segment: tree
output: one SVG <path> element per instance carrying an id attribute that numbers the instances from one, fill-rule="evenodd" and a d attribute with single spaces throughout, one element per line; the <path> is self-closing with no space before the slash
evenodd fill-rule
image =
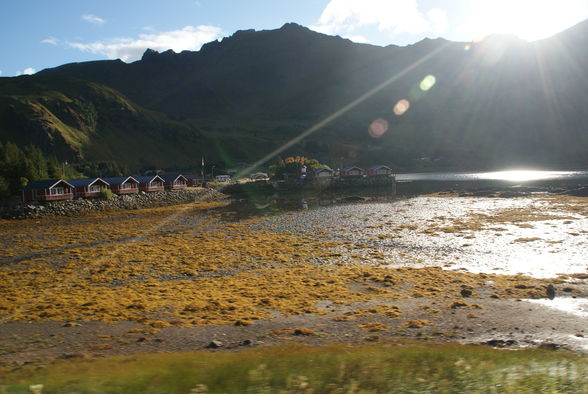
<path id="1" fill-rule="evenodd" d="M 320 163 L 317 159 L 310 159 L 304 156 L 291 156 L 284 159 L 278 158 L 275 164 L 270 166 L 270 171 L 274 177 L 278 178 L 282 178 L 286 174 L 294 174 L 299 175 L 301 172 L 302 166 L 306 167 L 307 171 L 311 171 L 320 168 L 324 168 L 331 169 L 328 165 Z"/>
<path id="2" fill-rule="evenodd" d="M 0 143 L 0 196 L 5 197 L 9 195 L 18 193 L 28 182 L 35 180 L 53 178 L 63 178 L 67 179 L 81 176 L 81 174 L 72 167 L 65 163 L 61 163 L 54 157 L 47 158 L 39 148 L 31 145 L 27 146 L 23 149 L 19 148 L 15 143 L 7 142 L 4 144 Z"/>

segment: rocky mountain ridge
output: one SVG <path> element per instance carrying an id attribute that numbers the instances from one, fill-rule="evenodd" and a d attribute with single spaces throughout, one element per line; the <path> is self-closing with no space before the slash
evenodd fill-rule
<path id="1" fill-rule="evenodd" d="M 551 38 L 532 43 L 497 35 L 478 43 L 461 43 L 431 38 L 406 47 L 357 44 L 345 39 L 317 33 L 296 24 L 286 24 L 281 29 L 262 31 L 246 30 L 204 45 L 199 52 L 146 51 L 141 60 L 127 64 L 119 60 L 67 64 L 26 77 L 0 78 L 0 139 L 39 144 L 59 155 L 78 160 L 118 159 L 133 168 L 159 166 L 176 169 L 197 162 L 201 155 L 228 166 L 259 159 L 362 97 L 360 102 L 340 114 L 285 152 L 315 157 L 334 166 L 380 162 L 401 169 L 473 169 L 521 166 L 567 168 L 588 166 L 588 111 L 583 110 L 588 99 L 588 20 Z M 96 97 L 81 98 L 77 92 L 91 90 L 106 91 L 113 102 L 105 103 Z M 367 131 L 371 123 L 379 119 L 387 128 L 377 139 Z M 126 155 L 115 147 L 137 143 L 141 154 Z M 410 106 L 402 115 L 394 114 L 394 106 L 402 99 Z M 426 76 L 432 76 L 434 83 L 425 90 L 419 86 Z M 59 84 L 79 86 L 67 93 Z M 376 87 L 376 92 L 366 97 L 362 96 Z M 128 103 L 119 108 L 112 103 Z M 6 94 L 8 84 L 14 88 Z"/>

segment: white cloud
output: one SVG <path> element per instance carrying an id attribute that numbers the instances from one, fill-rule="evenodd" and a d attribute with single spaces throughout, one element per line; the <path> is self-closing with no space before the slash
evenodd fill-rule
<path id="1" fill-rule="evenodd" d="M 138 38 L 118 38 L 105 41 L 101 41 L 90 43 L 84 43 L 68 42 L 68 46 L 87 52 L 105 55 L 111 59 L 115 59 L 119 58 L 124 61 L 128 62 L 140 59 L 145 50 L 149 48 L 160 52 L 171 49 L 176 52 L 180 52 L 184 50 L 198 50 L 203 44 L 220 38 L 222 31 L 219 27 L 201 25 L 199 26 L 187 26 L 179 30 L 149 34 L 140 34 Z"/>
<path id="2" fill-rule="evenodd" d="M 441 9 L 437 8 L 433 8 L 427 12 L 427 17 L 430 23 L 430 30 L 436 34 L 440 34 L 446 32 L 449 28 L 449 24 L 447 20 L 447 15 L 445 11 Z"/>
<path id="3" fill-rule="evenodd" d="M 374 26 L 380 31 L 390 33 L 394 35 L 403 33 L 416 34 L 428 32 L 438 33 L 445 31 L 448 26 L 445 11 L 435 8 L 424 14 L 418 9 L 417 0 L 331 0 L 324 9 L 317 24 L 310 28 L 326 34 L 336 34 L 346 37 L 353 37 L 359 28 Z"/>
<path id="4" fill-rule="evenodd" d="M 21 71 L 17 71 L 15 75 L 17 76 L 24 75 L 30 75 L 35 73 L 36 71 L 34 68 L 30 67 L 27 68 Z"/>
<path id="5" fill-rule="evenodd" d="M 584 0 L 493 0 L 489 1 L 480 1 L 472 2 L 470 16 L 462 25 L 456 27 L 456 31 L 467 39 L 471 39 L 490 34 L 513 34 L 523 39 L 532 41 L 548 37 L 574 25 L 588 18 L 588 2 Z"/>
<path id="6" fill-rule="evenodd" d="M 100 25 L 101 25 L 107 22 L 103 19 L 95 15 L 91 14 L 85 14 L 81 16 L 81 19 L 90 23 Z"/>
<path id="7" fill-rule="evenodd" d="M 49 37 L 41 41 L 41 43 L 49 44 L 53 45 L 57 45 L 58 44 L 58 40 L 54 37 Z"/>
<path id="8" fill-rule="evenodd" d="M 369 40 L 365 37 L 361 35 L 350 35 L 352 36 L 348 36 L 344 37 L 347 38 L 353 42 L 358 43 L 369 43 Z"/>
<path id="9" fill-rule="evenodd" d="M 0 77 L 2 74 L 2 70 L 0 70 Z"/>

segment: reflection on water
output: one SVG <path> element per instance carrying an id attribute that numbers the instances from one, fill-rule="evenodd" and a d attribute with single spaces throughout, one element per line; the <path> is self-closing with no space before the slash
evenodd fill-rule
<path id="1" fill-rule="evenodd" d="M 585 213 L 574 213 L 557 211 L 551 202 L 537 198 L 485 198 L 431 197 L 420 197 L 347 204 L 338 204 L 319 207 L 266 217 L 262 221 L 262 226 L 278 231 L 292 231 L 319 235 L 340 243 L 342 258 L 355 263 L 368 262 L 391 266 L 408 266 L 412 267 L 437 266 L 455 270 L 504 274 L 524 274 L 537 277 L 554 277 L 561 273 L 584 273 L 588 267 L 588 249 L 584 247 L 588 240 L 588 217 Z"/>
<path id="2" fill-rule="evenodd" d="M 424 173 L 414 173 L 398 174 L 396 177 L 398 181 L 466 181 L 493 180 L 511 182 L 524 182 L 542 180 L 565 180 L 570 181 L 575 180 L 588 179 L 588 171 L 550 171 L 528 170 L 509 170 L 507 171 L 481 172 L 473 173 L 446 172 Z"/>
<path id="3" fill-rule="evenodd" d="M 344 259 L 354 263 L 375 255 L 378 264 L 393 266 L 437 266 L 450 269 L 503 274 L 525 274 L 537 277 L 554 277 L 561 273 L 585 273 L 588 267 L 588 217 L 588 210 L 584 206 L 573 212 L 557 211 L 557 205 L 539 197 L 500 198 L 474 197 L 430 197 L 422 194 L 451 189 L 456 190 L 492 188 L 496 186 L 512 188 L 514 181 L 528 180 L 523 187 L 576 185 L 588 179 L 588 171 L 563 172 L 545 171 L 507 171 L 488 173 L 400 174 L 396 196 L 384 190 L 346 190 L 338 193 L 310 192 L 251 196 L 235 202 L 226 211 L 232 221 L 261 215 L 261 226 L 280 231 L 295 231 L 323 236 L 342 243 L 341 252 Z M 536 212 L 544 216 L 533 217 Z"/>

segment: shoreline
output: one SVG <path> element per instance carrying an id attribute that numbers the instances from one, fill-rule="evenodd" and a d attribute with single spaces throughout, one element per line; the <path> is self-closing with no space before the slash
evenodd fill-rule
<path id="1" fill-rule="evenodd" d="M 188 203 L 218 201 L 228 197 L 220 191 L 210 188 L 194 188 L 190 189 L 150 192 L 144 192 L 122 195 L 113 195 L 113 199 L 107 200 L 96 198 L 81 198 L 60 201 L 27 203 L 18 202 L 7 205 L 0 206 L 0 219 L 22 219 L 39 218 L 49 216 L 71 216 L 86 213 L 113 210 L 131 210 L 184 204 Z"/>

